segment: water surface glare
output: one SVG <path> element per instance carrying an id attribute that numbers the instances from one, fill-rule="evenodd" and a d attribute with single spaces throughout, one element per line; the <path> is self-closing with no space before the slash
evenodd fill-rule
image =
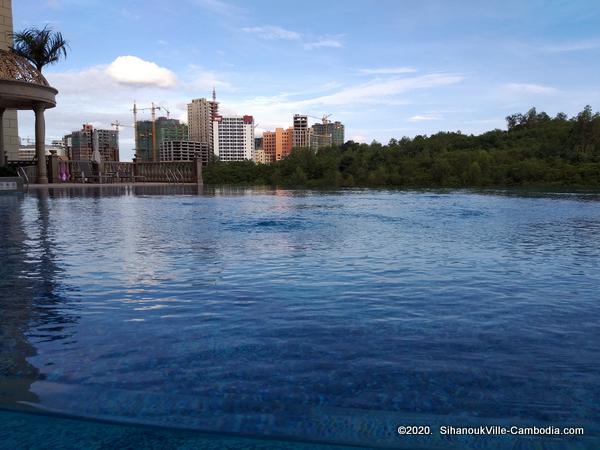
<path id="1" fill-rule="evenodd" d="M 532 448 L 600 448 L 600 194 L 529 194 L 514 192 L 409 192 L 362 190 L 328 192 L 257 189 L 207 190 L 200 195 L 184 190 L 106 188 L 102 190 L 34 190 L 26 194 L 0 195 L 0 376 L 0 407 L 27 406 L 79 416 L 261 436 L 288 437 L 320 442 L 405 448 Z M 443 437 L 439 435 L 400 438 L 394 430 L 408 422 L 415 425 L 474 425 L 584 426 L 584 437 Z"/>

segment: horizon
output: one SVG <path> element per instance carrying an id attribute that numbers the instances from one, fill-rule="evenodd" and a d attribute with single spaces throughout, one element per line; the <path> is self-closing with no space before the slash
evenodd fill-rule
<path id="1" fill-rule="evenodd" d="M 496 128 L 506 129 L 505 116 L 535 107 L 553 116 L 562 111 L 572 117 L 587 105 L 600 103 L 599 76 L 600 33 L 597 29 L 600 6 L 590 1 L 566 2 L 496 2 L 483 5 L 470 0 L 456 7 L 437 0 L 422 5 L 411 1 L 370 3 L 365 1 L 347 3 L 308 1 L 301 11 L 287 5 L 258 1 L 250 7 L 239 1 L 187 0 L 176 6 L 154 1 L 131 1 L 125 6 L 115 1 L 47 0 L 41 6 L 30 0 L 14 3 L 14 31 L 47 25 L 62 33 L 71 46 L 67 59 L 44 69 L 44 75 L 59 92 L 57 107 L 47 112 L 47 141 L 58 139 L 88 123 L 107 129 L 114 120 L 131 125 L 133 100 L 142 108 L 153 102 L 169 109 L 172 117 L 187 122 L 186 104 L 194 98 L 209 98 L 214 85 L 223 115 L 252 115 L 258 125 L 257 133 L 291 125 L 293 113 L 312 115 L 311 124 L 326 113 L 346 126 L 346 140 L 386 143 L 390 140 L 445 131 L 478 134 Z M 133 131 L 121 127 L 120 142 L 122 160 L 132 159 Z M 19 112 L 20 138 L 33 137 L 33 114 Z M 111 29 L 111 33 L 102 33 L 101 26 Z M 147 112 L 139 120 L 150 118 Z"/>

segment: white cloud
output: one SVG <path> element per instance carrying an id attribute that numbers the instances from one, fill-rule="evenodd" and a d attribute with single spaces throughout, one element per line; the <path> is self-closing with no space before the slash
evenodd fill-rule
<path id="1" fill-rule="evenodd" d="M 274 95 L 269 97 L 261 96 L 227 102 L 230 109 L 240 114 L 248 113 L 254 115 L 262 129 L 271 130 L 277 127 L 289 127 L 293 113 L 302 113 L 318 117 L 330 113 L 336 114 L 330 119 L 344 121 L 349 114 L 342 111 L 355 111 L 359 109 L 364 112 L 366 107 L 373 107 L 376 113 L 382 105 L 388 106 L 405 105 L 408 101 L 408 95 L 411 91 L 430 89 L 455 84 L 463 80 L 462 75 L 448 74 L 431 74 L 418 77 L 386 80 L 374 80 L 370 82 L 341 88 L 337 85 L 332 86 L 328 95 L 317 95 L 313 92 Z M 370 132 L 362 133 L 355 129 L 356 134 L 368 136 Z"/>
<path id="2" fill-rule="evenodd" d="M 191 3 L 195 4 L 195 5 L 219 15 L 229 16 L 240 15 L 243 11 L 240 7 L 224 1 L 222 0 L 191 0 Z"/>
<path id="3" fill-rule="evenodd" d="M 301 102 L 300 104 L 306 106 L 318 104 L 323 105 L 338 105 L 362 103 L 370 103 L 395 101 L 389 97 L 415 90 L 430 88 L 458 83 L 464 79 L 464 76 L 453 74 L 430 74 L 417 77 L 407 78 L 397 78 L 386 80 L 376 80 L 351 87 L 343 89 L 336 93 Z"/>
<path id="4" fill-rule="evenodd" d="M 549 86 L 540 85 L 536 84 L 520 83 L 509 83 L 504 86 L 506 90 L 512 93 L 523 94 L 546 95 L 550 95 L 555 94 L 561 92 L 557 89 Z"/>
<path id="5" fill-rule="evenodd" d="M 263 39 L 273 40 L 277 39 L 284 40 L 291 40 L 296 41 L 301 39 L 301 34 L 278 26 L 264 26 L 260 27 L 248 27 L 242 28 L 242 31 L 249 33 L 255 34 L 259 37 Z"/>
<path id="6" fill-rule="evenodd" d="M 256 35 L 259 38 L 267 40 L 282 40 L 300 42 L 305 49 L 309 50 L 321 48 L 341 48 L 343 45 L 338 38 L 327 36 L 313 37 L 291 30 L 279 26 L 269 25 L 264 26 L 248 27 L 242 28 L 242 31 Z"/>
<path id="7" fill-rule="evenodd" d="M 176 86 L 178 82 L 176 75 L 168 69 L 159 66 L 155 63 L 147 61 L 135 56 L 118 56 L 106 69 L 106 74 L 120 84 L 139 86 L 156 86 L 162 88 L 170 88 Z"/>
<path id="8" fill-rule="evenodd" d="M 421 115 L 415 115 L 409 118 L 408 121 L 413 122 L 429 121 L 434 120 L 438 120 L 440 119 L 439 115 L 435 114 L 423 114 Z"/>
<path id="9" fill-rule="evenodd" d="M 323 48 L 339 48 L 343 47 L 341 42 L 335 39 L 328 38 L 324 38 L 313 42 L 308 42 L 303 44 L 304 48 L 308 49 Z"/>
<path id="10" fill-rule="evenodd" d="M 560 44 L 551 45 L 544 47 L 544 50 L 550 52 L 563 52 L 584 51 L 598 49 L 600 49 L 600 39 L 590 39 L 592 40 L 587 40 L 572 42 L 568 42 Z"/>
<path id="11" fill-rule="evenodd" d="M 367 75 L 379 75 L 396 74 L 413 73 L 417 71 L 415 68 L 409 67 L 385 67 L 381 68 L 361 69 L 360 68 L 359 73 Z"/>

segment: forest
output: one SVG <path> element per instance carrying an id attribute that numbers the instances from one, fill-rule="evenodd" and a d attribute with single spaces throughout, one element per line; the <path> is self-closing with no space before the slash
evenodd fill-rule
<path id="1" fill-rule="evenodd" d="M 410 138 L 392 139 L 385 145 L 374 141 L 370 144 L 349 141 L 340 146 L 321 149 L 317 152 L 303 148 L 294 149 L 286 159 L 268 165 L 256 164 L 250 161 L 228 163 L 214 161 L 204 169 L 204 183 L 212 184 L 277 185 L 291 187 L 453 187 L 509 187 L 516 186 L 581 187 L 600 187 L 600 114 L 587 105 L 582 112 L 571 118 L 562 112 L 553 117 L 534 108 L 523 114 L 514 114 L 506 117 L 507 130 L 495 129 L 479 135 L 469 135 L 459 132 L 439 132 L 430 136 L 420 135 Z"/>

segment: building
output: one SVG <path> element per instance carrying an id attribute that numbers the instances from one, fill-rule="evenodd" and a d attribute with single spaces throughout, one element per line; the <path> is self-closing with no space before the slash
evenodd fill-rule
<path id="1" fill-rule="evenodd" d="M 310 135 L 312 131 L 308 126 L 308 116 L 304 115 L 295 114 L 293 120 L 293 148 L 306 148 L 310 147 Z"/>
<path id="2" fill-rule="evenodd" d="M 22 144 L 19 149 L 18 154 L 18 161 L 34 161 L 36 152 L 35 144 Z M 48 156 L 53 153 L 57 155 L 62 158 L 68 159 L 68 154 L 62 142 L 63 141 L 53 141 L 51 145 L 45 145 L 45 154 Z"/>
<path id="3" fill-rule="evenodd" d="M 168 141 L 175 141 L 188 140 L 188 129 L 187 125 L 183 124 L 178 120 L 164 117 L 160 117 L 155 120 L 157 158 L 159 158 L 159 150 L 162 143 Z M 136 122 L 136 141 L 137 159 L 141 161 L 154 161 L 154 155 L 153 124 L 151 120 L 145 120 Z"/>
<path id="4" fill-rule="evenodd" d="M 263 137 L 255 137 L 255 151 L 257 151 L 263 149 Z"/>
<path id="5" fill-rule="evenodd" d="M 4 144 L 7 160 L 18 160 L 19 156 L 19 151 L 20 141 L 18 135 L 17 111 L 13 110 L 7 110 L 4 114 L 1 126 L 4 128 Z M 8 50 L 12 42 L 13 25 L 11 0 L 0 0 L 0 49 Z"/>
<path id="6" fill-rule="evenodd" d="M 255 153 L 254 162 L 258 164 L 266 164 L 271 162 L 272 161 L 267 161 L 266 155 L 264 149 L 259 149 L 254 151 L 256 152 Z"/>
<path id="7" fill-rule="evenodd" d="M 254 121 L 253 116 L 246 115 L 242 117 L 224 117 L 218 116 L 213 123 L 213 134 L 214 138 L 213 143 L 214 155 L 218 157 L 221 161 L 235 161 L 252 160 L 254 156 Z"/>
<path id="8" fill-rule="evenodd" d="M 313 132 L 313 141 L 315 136 L 319 136 L 316 140 L 319 145 L 317 149 L 323 146 L 340 146 L 344 144 L 344 126 L 340 121 L 332 122 L 327 121 L 326 123 L 316 123 L 312 126 Z M 314 148 L 312 144 L 310 148 Z"/>
<path id="9" fill-rule="evenodd" d="M 177 140 L 165 141 L 160 144 L 160 161 L 193 161 L 197 158 L 201 159 L 203 165 L 207 165 L 209 158 L 208 144 L 192 141 L 187 140 Z"/>
<path id="10" fill-rule="evenodd" d="M 322 148 L 331 147 L 332 145 L 332 138 L 331 134 L 319 134 L 315 133 L 313 127 L 313 132 L 310 137 L 310 148 L 315 151 L 317 151 Z"/>
<path id="11" fill-rule="evenodd" d="M 118 141 L 119 135 L 118 130 L 96 129 L 90 124 L 84 124 L 81 130 L 72 132 L 70 135 L 65 136 L 65 147 L 69 149 L 69 157 L 73 160 L 84 161 L 91 160 L 93 151 L 93 140 L 97 138 L 99 150 L 103 161 L 119 161 L 119 146 Z M 68 141 L 70 137 L 70 146 Z"/>
<path id="12" fill-rule="evenodd" d="M 209 151 L 212 156 L 214 152 L 213 123 L 218 117 L 218 104 L 216 101 L 216 96 L 213 90 L 213 101 L 209 101 L 204 98 L 195 99 L 187 105 L 188 117 L 188 139 L 191 141 L 206 143 L 209 147 Z"/>
<path id="13" fill-rule="evenodd" d="M 263 134 L 263 148 L 265 155 L 266 162 L 269 163 L 286 158 L 291 152 L 293 147 L 294 129 L 292 128 L 285 129 L 281 128 L 278 128 L 274 131 L 265 131 Z"/>

